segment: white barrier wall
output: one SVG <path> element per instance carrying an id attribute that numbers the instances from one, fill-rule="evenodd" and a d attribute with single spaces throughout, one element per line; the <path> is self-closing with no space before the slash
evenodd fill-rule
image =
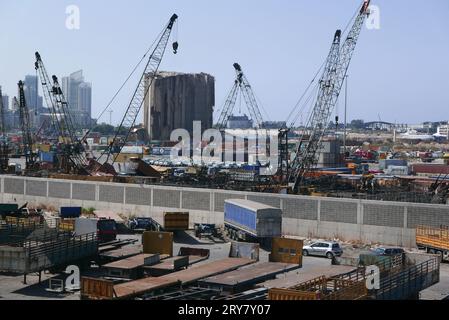
<path id="1" fill-rule="evenodd" d="M 128 215 L 150 216 L 162 222 L 162 215 L 164 211 L 183 209 L 189 211 L 191 216 L 190 223 L 208 223 L 223 224 L 224 199 L 244 198 L 281 208 L 283 212 L 283 235 L 309 237 L 336 238 L 347 241 L 376 242 L 389 245 L 399 245 L 407 247 L 415 247 L 415 226 L 422 224 L 432 226 L 449 225 L 449 205 L 440 205 L 329 198 L 273 194 L 267 194 L 221 190 L 184 188 L 142 185 L 61 180 L 8 176 L 1 177 L 1 203 L 17 202 L 21 204 L 26 202 L 51 206 L 58 210 L 60 206 L 79 206 L 104 210 L 111 210 Z"/>

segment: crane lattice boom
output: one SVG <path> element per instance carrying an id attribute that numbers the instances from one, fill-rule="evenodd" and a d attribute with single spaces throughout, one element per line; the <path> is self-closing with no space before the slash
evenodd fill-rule
<path id="1" fill-rule="evenodd" d="M 8 168 L 8 147 L 6 131 L 5 124 L 5 106 L 3 105 L 2 92 L 1 87 L 0 89 L 0 133 L 2 137 L 2 138 L 0 142 L 0 171 L 3 172 L 7 172 Z"/>
<path id="2" fill-rule="evenodd" d="M 163 32 L 155 48 L 149 58 L 146 66 L 131 100 L 114 138 L 107 151 L 107 157 L 106 164 L 108 161 L 115 148 L 117 154 L 113 160 L 115 162 L 123 147 L 126 143 L 135 124 L 136 120 L 150 88 L 156 76 L 167 46 L 174 24 L 179 16 L 173 14 Z M 120 141 L 117 140 L 122 131 L 122 129 L 126 130 L 125 138 Z M 176 53 L 178 46 L 176 42 L 173 45 L 174 52 Z"/>
<path id="3" fill-rule="evenodd" d="M 256 128 L 262 128 L 263 123 L 263 119 L 259 109 L 255 95 L 249 82 L 242 70 L 241 66 L 237 63 L 234 63 L 234 68 L 236 72 L 236 79 L 232 88 L 226 100 L 218 121 L 217 124 L 219 129 L 225 129 L 227 125 L 229 119 L 232 115 L 237 99 L 239 91 L 243 96 L 252 120 L 254 121 Z"/>
<path id="4" fill-rule="evenodd" d="M 63 152 L 63 156 L 69 160 L 71 164 L 79 173 L 90 174 L 87 169 L 88 161 L 84 154 L 82 144 L 76 135 L 76 131 L 69 108 L 67 101 L 62 91 L 57 77 L 53 75 L 51 81 L 40 54 L 37 51 L 35 54 L 36 58 L 35 67 L 39 74 L 43 90 L 47 105 L 50 109 L 54 126 L 59 130 L 59 135 L 62 139 L 64 148 Z"/>
<path id="5" fill-rule="evenodd" d="M 29 111 L 26 102 L 24 90 L 24 85 L 22 81 L 19 81 L 18 85 L 19 91 L 19 109 L 21 126 L 22 134 L 22 138 L 23 150 L 25 155 L 26 161 L 26 168 L 31 169 L 34 165 L 36 160 L 35 156 L 33 152 L 33 141 L 31 133 L 31 128 L 29 116 Z"/>
<path id="6" fill-rule="evenodd" d="M 307 126 L 310 130 L 302 135 L 297 151 L 296 156 L 292 164 L 289 176 L 289 180 L 294 182 L 293 192 L 297 193 L 299 187 L 303 182 L 305 175 L 316 163 L 317 152 L 321 145 L 321 142 L 327 128 L 331 114 L 338 100 L 349 65 L 364 22 L 369 13 L 368 9 L 370 0 L 366 0 L 359 12 L 351 29 L 348 34 L 344 43 L 340 46 L 341 31 L 337 29 L 329 54 L 327 58 L 322 76 L 319 83 L 319 92 Z"/>

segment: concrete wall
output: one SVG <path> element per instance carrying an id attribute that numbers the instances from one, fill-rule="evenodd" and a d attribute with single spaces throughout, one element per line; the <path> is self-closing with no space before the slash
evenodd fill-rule
<path id="1" fill-rule="evenodd" d="M 51 205 L 57 208 L 70 205 L 103 210 L 111 210 L 128 215 L 150 216 L 162 223 L 163 212 L 181 210 L 190 212 L 190 223 L 213 223 L 222 225 L 224 218 L 224 199 L 240 198 L 256 201 L 281 208 L 283 212 L 283 234 L 292 236 L 334 238 L 366 242 L 377 242 L 390 245 L 399 245 L 407 247 L 415 247 L 415 227 L 421 224 L 433 226 L 449 225 L 449 206 L 441 205 L 328 198 L 272 194 L 266 194 L 220 190 L 182 188 L 144 185 L 75 181 L 4 176 L 0 178 L 1 186 L 0 201 L 4 203 L 14 202 Z"/>

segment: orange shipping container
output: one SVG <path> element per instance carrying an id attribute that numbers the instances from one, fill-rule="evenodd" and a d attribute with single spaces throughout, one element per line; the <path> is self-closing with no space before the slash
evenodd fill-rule
<path id="1" fill-rule="evenodd" d="M 188 230 L 189 228 L 189 213 L 187 212 L 165 212 L 164 215 L 164 229 L 168 231 L 184 230 Z"/>

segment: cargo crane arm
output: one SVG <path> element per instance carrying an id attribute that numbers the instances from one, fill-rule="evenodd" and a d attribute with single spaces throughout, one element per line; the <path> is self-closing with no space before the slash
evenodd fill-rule
<path id="1" fill-rule="evenodd" d="M 0 172 L 7 172 L 8 170 L 8 161 L 9 163 L 8 154 L 9 153 L 5 124 L 5 106 L 3 105 L 2 92 L 1 88 L 0 87 L 0 127 L 1 125 L 0 132 L 1 136 L 0 147 Z"/>
<path id="2" fill-rule="evenodd" d="M 55 98 L 53 94 L 53 88 L 51 80 L 48 74 L 44 64 L 39 53 L 37 51 L 35 54 L 36 60 L 35 64 L 35 68 L 38 72 L 42 87 L 45 100 L 48 108 L 49 108 L 51 115 L 52 124 L 55 129 L 60 136 L 65 140 L 66 135 L 66 131 L 63 123 L 60 119 L 61 113 L 57 108 L 56 102 Z"/>
<path id="3" fill-rule="evenodd" d="M 237 80 L 236 80 L 231 90 L 228 95 L 221 113 L 217 123 L 217 128 L 221 130 L 227 129 L 226 128 L 229 119 L 232 114 L 237 98 L 239 90 L 239 84 Z"/>
<path id="4" fill-rule="evenodd" d="M 77 138 L 68 104 L 66 99 L 59 84 L 58 78 L 54 75 L 50 78 L 40 55 L 37 51 L 34 56 L 36 57 L 35 68 L 39 73 L 44 94 L 47 104 L 51 111 L 54 125 L 59 131 L 59 133 L 64 143 L 64 156 L 67 157 L 71 164 L 79 173 L 90 174 L 87 169 L 88 161 L 83 152 L 83 147 L 81 141 Z"/>
<path id="5" fill-rule="evenodd" d="M 302 136 L 289 175 L 289 182 L 294 181 L 293 192 L 297 193 L 300 185 L 303 183 L 305 175 L 316 163 L 316 155 L 328 125 L 331 114 L 338 100 L 345 77 L 364 22 L 369 13 L 369 8 L 370 0 L 365 0 L 355 20 L 353 25 L 341 47 L 340 44 L 341 30 L 336 32 L 325 66 L 319 85 L 319 90 L 315 105 L 309 118 L 308 127 L 312 129 L 308 134 L 308 138 L 305 146 L 302 145 L 306 137 L 305 131 Z"/>
<path id="6" fill-rule="evenodd" d="M 237 75 L 237 80 L 242 93 L 249 111 L 251 115 L 251 117 L 255 123 L 256 128 L 262 128 L 263 123 L 263 119 L 259 108 L 256 99 L 255 95 L 249 82 L 242 70 L 241 66 L 237 63 L 234 63 L 234 67 L 236 71 Z"/>
<path id="7" fill-rule="evenodd" d="M 217 124 L 218 129 L 222 130 L 226 128 L 228 121 L 232 114 L 237 100 L 238 94 L 241 92 L 243 96 L 252 120 L 253 120 L 257 128 L 262 128 L 263 119 L 255 97 L 254 93 L 250 84 L 243 72 L 241 67 L 238 63 L 234 63 L 234 68 L 236 72 L 236 79 L 232 88 L 228 95 L 218 121 Z"/>
<path id="8" fill-rule="evenodd" d="M 29 115 L 29 111 L 26 103 L 24 89 L 24 85 L 22 81 L 19 81 L 18 85 L 19 91 L 19 109 L 21 126 L 22 134 L 22 141 L 24 148 L 24 152 L 26 160 L 26 169 L 32 169 L 36 163 L 36 159 L 35 155 L 33 151 L 33 141 L 32 137 L 31 130 Z"/>
<path id="9" fill-rule="evenodd" d="M 167 46 L 174 24 L 179 16 L 173 14 L 163 31 L 162 34 L 149 58 L 132 98 L 127 108 L 123 118 L 109 147 L 106 151 L 107 155 L 106 164 L 116 149 L 116 156 L 112 159 L 114 164 L 122 149 L 125 145 L 135 124 L 136 120 L 150 88 L 156 76 Z M 174 41 L 173 46 L 174 53 L 176 53 L 178 48 L 178 43 Z M 126 132 L 124 138 L 119 141 L 119 136 L 124 129 Z"/>
<path id="10" fill-rule="evenodd" d="M 56 103 L 57 109 L 61 111 L 63 115 L 65 127 L 67 131 L 66 136 L 69 140 L 67 144 L 69 157 L 71 161 L 79 172 L 88 173 L 86 168 L 88 165 L 88 161 L 84 153 L 84 149 L 81 141 L 76 135 L 76 131 L 66 98 L 65 97 L 60 86 L 58 79 L 55 75 L 52 76 L 53 84 L 53 95 Z"/>

